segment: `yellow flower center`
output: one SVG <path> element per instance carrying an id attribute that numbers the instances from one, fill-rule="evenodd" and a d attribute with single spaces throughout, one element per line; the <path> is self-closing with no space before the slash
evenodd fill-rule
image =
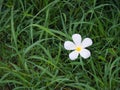
<path id="1" fill-rule="evenodd" d="M 76 51 L 78 51 L 78 52 L 82 50 L 82 49 L 79 45 L 77 48 L 76 46 Z"/>

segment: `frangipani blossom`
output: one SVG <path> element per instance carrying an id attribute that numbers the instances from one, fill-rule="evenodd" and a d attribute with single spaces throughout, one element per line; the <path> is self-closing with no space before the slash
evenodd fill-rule
<path id="1" fill-rule="evenodd" d="M 86 47 L 91 46 L 93 42 L 92 41 L 90 38 L 87 38 L 83 39 L 83 42 L 80 34 L 73 34 L 72 36 L 73 42 L 69 41 L 65 41 L 64 46 L 65 49 L 68 50 L 74 50 L 69 54 L 69 58 L 72 60 L 78 59 L 77 58 L 80 53 L 81 57 L 84 57 L 82 58 L 86 59 L 91 56 L 91 54 L 89 50 L 87 49 L 86 48 Z"/>

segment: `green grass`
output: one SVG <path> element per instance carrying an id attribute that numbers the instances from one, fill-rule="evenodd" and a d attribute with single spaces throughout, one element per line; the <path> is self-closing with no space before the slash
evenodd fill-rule
<path id="1" fill-rule="evenodd" d="M 0 90 L 120 90 L 120 30 L 120 4 L 119 0 L 0 0 Z M 88 37 L 92 38 L 94 44 L 89 48 L 92 54 L 91 57 L 86 60 L 80 57 L 76 61 L 71 61 L 68 56 L 70 52 L 64 49 L 63 45 L 66 40 L 72 40 L 71 36 L 75 33 L 79 33 L 83 38 Z"/>

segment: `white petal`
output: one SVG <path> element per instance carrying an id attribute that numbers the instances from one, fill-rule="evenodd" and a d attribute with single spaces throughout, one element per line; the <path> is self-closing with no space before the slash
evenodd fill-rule
<path id="1" fill-rule="evenodd" d="M 81 56 L 85 59 L 86 59 L 91 56 L 91 55 L 90 51 L 86 49 L 82 49 L 80 53 Z"/>
<path id="2" fill-rule="evenodd" d="M 73 34 L 72 37 L 73 40 L 76 45 L 80 45 L 81 43 L 81 35 L 79 34 Z"/>
<path id="3" fill-rule="evenodd" d="M 93 42 L 92 41 L 90 38 L 85 38 L 82 42 L 82 47 L 84 48 L 92 45 Z"/>
<path id="4" fill-rule="evenodd" d="M 74 51 L 73 51 L 69 54 L 69 58 L 72 60 L 78 59 L 77 58 L 79 54 L 78 52 Z"/>
<path id="5" fill-rule="evenodd" d="M 73 42 L 69 41 L 65 41 L 64 46 L 65 49 L 68 50 L 74 50 L 75 48 L 75 44 Z"/>

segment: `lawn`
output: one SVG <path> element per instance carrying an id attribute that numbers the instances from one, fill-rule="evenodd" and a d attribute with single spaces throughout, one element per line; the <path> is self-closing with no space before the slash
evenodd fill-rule
<path id="1" fill-rule="evenodd" d="M 120 0 L 0 0 L 0 90 L 120 90 Z M 85 59 L 79 55 L 76 60 L 71 60 L 69 57 L 69 53 L 72 51 L 65 50 L 64 45 L 65 41 L 72 41 L 72 34 L 81 34 L 82 40 L 88 37 L 92 39 L 93 43 L 90 47 L 86 48 L 91 51 L 91 55 L 89 58 Z"/>

